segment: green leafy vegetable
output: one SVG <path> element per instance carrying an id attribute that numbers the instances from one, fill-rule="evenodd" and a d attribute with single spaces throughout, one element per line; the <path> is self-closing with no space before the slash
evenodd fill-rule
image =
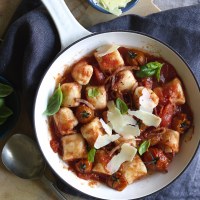
<path id="1" fill-rule="evenodd" d="M 90 151 L 88 153 L 88 161 L 90 162 L 94 162 L 94 158 L 96 153 L 96 149 L 94 148 L 90 149 Z"/>
<path id="2" fill-rule="evenodd" d="M 98 96 L 99 92 L 98 88 L 90 88 L 88 91 L 88 96 L 92 98 Z"/>
<path id="3" fill-rule="evenodd" d="M 0 108 L 4 105 L 5 101 L 3 98 L 0 98 Z"/>
<path id="4" fill-rule="evenodd" d="M 11 116 L 13 113 L 13 112 L 10 108 L 5 105 L 5 101 L 4 97 L 6 97 L 12 93 L 13 92 L 13 88 L 11 86 L 4 84 L 0 83 L 0 125 L 4 124 L 6 122 L 7 118 Z"/>
<path id="5" fill-rule="evenodd" d="M 150 145 L 150 141 L 148 140 L 146 141 L 144 141 L 140 146 L 138 150 L 139 154 L 142 155 L 147 151 Z"/>
<path id="6" fill-rule="evenodd" d="M 13 88 L 11 86 L 4 84 L 0 83 L 0 97 L 5 97 L 9 95 L 13 92 Z"/>
<path id="7" fill-rule="evenodd" d="M 163 65 L 163 63 L 160 63 L 156 61 L 154 62 L 150 62 L 145 65 L 141 66 L 139 71 L 136 72 L 136 76 L 140 78 L 148 77 L 153 76 L 155 75 L 157 79 L 158 82 L 160 79 L 160 72 Z"/>
<path id="8" fill-rule="evenodd" d="M 128 111 L 128 107 L 124 101 L 119 98 L 117 98 L 116 101 L 116 107 L 120 110 L 121 114 L 126 114 Z"/>
<path id="9" fill-rule="evenodd" d="M 55 91 L 54 93 L 50 98 L 48 102 L 48 104 L 46 110 L 45 109 L 44 114 L 48 116 L 53 115 L 59 110 L 63 99 L 63 96 L 62 91 L 60 85 L 59 86 Z"/>
<path id="10" fill-rule="evenodd" d="M 0 109 L 0 117 L 2 118 L 6 118 L 12 115 L 13 113 L 13 111 L 11 109 L 4 105 L 5 106 L 1 106 Z"/>
<path id="11" fill-rule="evenodd" d="M 8 118 L 1 118 L 0 116 L 0 125 L 4 124 L 7 119 Z"/>

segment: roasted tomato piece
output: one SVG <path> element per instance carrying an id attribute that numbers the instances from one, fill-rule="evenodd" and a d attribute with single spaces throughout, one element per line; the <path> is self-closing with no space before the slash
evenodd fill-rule
<path id="1" fill-rule="evenodd" d="M 81 105 L 76 109 L 76 116 L 79 122 L 82 123 L 87 123 L 91 121 L 94 117 L 94 110 L 93 110 L 85 105 L 85 104 Z"/>
<path id="2" fill-rule="evenodd" d="M 169 104 L 171 103 L 168 104 L 162 108 L 159 114 L 159 116 L 162 120 L 160 126 L 163 127 L 169 127 L 171 125 L 173 114 L 174 116 L 175 109 L 175 105 L 173 104 Z"/>
<path id="3" fill-rule="evenodd" d="M 129 52 L 128 50 L 125 58 L 127 63 L 132 66 L 136 66 L 141 65 L 139 66 L 146 64 L 146 58 L 143 52 L 136 50 L 129 50 Z"/>
<path id="4" fill-rule="evenodd" d="M 172 122 L 172 129 L 178 131 L 179 133 L 183 133 L 189 129 L 191 125 L 191 123 L 188 119 L 186 114 L 182 113 L 177 114 L 173 119 Z"/>
<path id="5" fill-rule="evenodd" d="M 117 172 L 108 177 L 107 181 L 107 185 L 112 188 L 116 190 L 121 191 L 128 185 L 128 183 L 124 176 L 119 172 Z"/>
<path id="6" fill-rule="evenodd" d="M 160 81 L 163 83 L 169 82 L 170 81 L 176 77 L 177 77 L 177 73 L 173 66 L 168 63 L 165 63 L 162 68 L 160 74 Z"/>
<path id="7" fill-rule="evenodd" d="M 147 168 L 152 170 L 164 172 L 167 172 L 167 168 L 169 164 L 170 161 L 169 160 L 165 154 L 164 154 L 162 150 L 157 148 L 151 147 L 143 154 L 142 159 Z"/>
<path id="8" fill-rule="evenodd" d="M 159 98 L 159 104 L 164 105 L 168 104 L 166 103 L 169 102 L 169 98 L 168 98 L 164 95 L 163 90 L 161 87 L 157 87 L 153 89 L 153 90 Z"/>
<path id="9" fill-rule="evenodd" d="M 78 161 L 75 165 L 76 170 L 81 173 L 87 173 L 91 172 L 92 168 L 92 162 L 90 162 L 86 159 L 82 159 Z"/>

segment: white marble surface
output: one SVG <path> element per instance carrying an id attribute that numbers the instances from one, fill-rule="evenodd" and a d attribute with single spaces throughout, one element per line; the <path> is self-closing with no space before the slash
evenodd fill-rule
<path id="1" fill-rule="evenodd" d="M 44 184 L 41 180 L 37 180 L 33 181 L 21 179 L 15 176 L 6 169 L 3 165 L 1 161 L 0 162 L 0 200 L 46 200 L 44 199 L 52 200 L 56 200 L 57 198 L 55 194 L 48 188 L 48 185 Z M 5 31 L 8 24 L 17 6 L 22 0 L 0 0 L 0 38 Z M 195 4 L 200 3 L 200 0 L 154 0 L 154 3 L 162 10 L 184 6 L 192 5 Z M 0 151 L 9 136 L 19 130 L 22 133 L 29 133 L 30 136 L 33 136 L 33 131 L 32 133 L 31 128 L 30 122 L 26 119 L 28 118 L 24 112 L 22 111 L 19 122 L 13 131 L 11 131 L 4 139 L 0 140 Z M 69 0 L 65 0 L 70 9 L 73 10 L 73 13 L 78 19 L 81 18 L 83 13 L 89 12 L 91 16 L 93 11 L 95 14 L 95 11 L 88 7 L 84 0 L 75 0 L 71 1 Z M 139 9 L 132 10 L 137 14 L 145 15 L 154 12 L 158 12 L 158 9 L 154 7 L 149 7 L 142 4 L 148 0 L 141 0 L 139 5 Z M 75 200 L 80 198 L 69 196 L 67 196 L 68 200 Z M 54 177 L 52 177 L 51 173 L 47 169 L 47 173 L 54 181 Z M 78 7 L 80 1 L 83 5 L 82 7 Z M 24 122 L 22 123 L 27 125 L 23 126 L 20 122 Z M 104 21 L 104 18 L 100 19 Z M 92 20 L 91 23 L 95 23 Z M 81 22 L 84 23 L 84 20 Z"/>

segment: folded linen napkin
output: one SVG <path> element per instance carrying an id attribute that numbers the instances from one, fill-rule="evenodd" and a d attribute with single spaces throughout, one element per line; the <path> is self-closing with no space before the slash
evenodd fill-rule
<path id="1" fill-rule="evenodd" d="M 13 83 L 27 103 L 26 108 L 27 113 L 32 113 L 34 98 L 38 85 L 44 74 L 47 67 L 60 49 L 60 45 L 58 35 L 55 27 L 49 15 L 45 9 L 41 4 L 39 0 L 30 1 L 24 0 L 18 10 L 5 36 L 4 41 L 0 47 L 0 74 L 5 77 Z M 141 17 L 134 15 L 123 16 L 111 21 L 93 26 L 89 30 L 93 32 L 98 32 L 112 30 L 131 30 L 143 32 L 155 37 L 167 43 L 180 53 L 186 60 L 189 64 L 199 84 L 200 82 L 200 5 L 170 10 L 150 15 L 146 17 Z M 164 189 L 143 199 L 147 200 L 173 200 L 177 199 L 184 200 L 195 200 L 200 199 L 200 189 L 199 185 L 200 177 L 200 148 L 195 157 L 190 165 L 180 177 L 176 179 L 173 183 Z M 70 194 L 78 196 L 82 199 L 90 199 L 90 198 L 68 187 L 61 184 L 62 188 Z"/>

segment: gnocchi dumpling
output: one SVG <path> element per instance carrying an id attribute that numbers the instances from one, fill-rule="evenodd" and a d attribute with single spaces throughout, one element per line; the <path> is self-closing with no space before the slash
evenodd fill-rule
<path id="1" fill-rule="evenodd" d="M 103 135 L 104 134 L 104 130 L 103 129 L 100 121 L 99 118 L 95 117 L 97 118 L 94 119 L 90 122 L 86 124 L 81 127 L 81 132 L 83 136 L 86 140 L 90 146 L 90 147 L 94 147 L 95 142 L 97 138 L 99 135 Z"/>
<path id="2" fill-rule="evenodd" d="M 157 106 L 159 102 L 159 98 L 154 91 L 143 86 L 138 86 L 140 87 L 137 87 L 133 93 L 133 97 L 134 103 L 137 109 L 138 107 L 138 110 L 141 104 L 140 103 L 140 98 L 143 94 L 143 90 L 145 89 L 149 94 L 150 99 L 151 99 L 153 104 L 152 107 L 156 107 Z"/>
<path id="3" fill-rule="evenodd" d="M 86 97 L 89 102 L 96 108 L 94 109 L 102 109 L 106 108 L 107 102 L 107 96 L 106 91 L 104 86 L 87 86 L 86 89 Z"/>
<path id="4" fill-rule="evenodd" d="M 80 61 L 82 62 L 78 62 L 73 68 L 72 71 L 71 75 L 72 74 L 73 79 L 81 85 L 85 85 L 88 84 L 92 76 L 93 72 L 93 67 L 90 65 L 85 61 Z"/>
<path id="5" fill-rule="evenodd" d="M 130 184 L 134 182 L 134 181 L 139 179 L 146 175 L 147 175 L 147 169 L 145 165 L 141 159 L 137 154 L 133 159 L 132 161 L 127 161 L 123 163 L 121 167 L 121 171 L 124 176 L 126 179 L 129 185 Z"/>
<path id="6" fill-rule="evenodd" d="M 78 124 L 78 120 L 77 119 L 74 115 L 71 109 L 66 107 L 63 107 L 53 116 L 54 120 L 54 121 L 60 134 L 63 135 L 70 134 L 75 126 Z"/>
<path id="7" fill-rule="evenodd" d="M 107 169 L 106 167 L 108 162 L 109 162 L 110 159 L 108 154 L 105 150 L 101 149 L 99 150 L 97 150 L 95 157 L 94 167 L 93 167 L 92 171 L 95 172 L 102 174 L 111 175 L 111 174 Z"/>
<path id="8" fill-rule="evenodd" d="M 75 134 L 69 135 L 62 137 L 61 142 L 62 142 L 63 152 L 63 160 L 66 161 L 70 161 L 82 158 L 87 158 L 87 151 L 85 141 L 81 134 L 77 133 Z"/>
<path id="9" fill-rule="evenodd" d="M 176 104 L 177 105 L 181 105 L 185 103 L 185 97 L 181 82 L 178 78 L 176 78 L 174 79 L 168 83 L 167 83 L 165 87 L 169 90 L 171 91 L 175 91 L 172 93 L 174 94 L 170 96 L 170 100 L 171 102 Z"/>
<path id="10" fill-rule="evenodd" d="M 167 153 L 177 153 L 179 150 L 179 143 L 180 133 L 174 130 L 170 129 L 166 129 L 166 132 L 162 135 L 161 142 L 164 148 L 164 152 Z"/>
<path id="11" fill-rule="evenodd" d="M 134 76 L 130 70 L 122 70 L 124 71 L 120 71 L 116 76 L 116 80 L 113 86 L 113 90 L 115 91 L 119 91 L 121 92 L 131 90 L 136 82 L 137 82 Z"/>
<path id="12" fill-rule="evenodd" d="M 99 55 L 96 51 L 94 54 L 95 57 L 98 62 L 99 65 L 101 70 L 103 70 L 101 71 L 107 74 L 110 74 L 120 67 L 124 65 L 124 61 L 118 50 L 116 50 L 112 52 L 103 56 L 99 56 Z"/>
<path id="13" fill-rule="evenodd" d="M 158 87 L 154 88 L 154 92 L 158 95 L 161 100 L 161 101 L 165 102 L 166 101 L 165 99 L 169 100 L 172 103 L 177 105 L 181 105 L 185 104 L 185 97 L 181 82 L 178 78 L 174 78 L 174 79 L 166 84 L 162 87 Z"/>
<path id="14" fill-rule="evenodd" d="M 82 86 L 79 84 L 75 82 L 71 82 L 73 83 L 65 83 L 61 85 L 61 89 L 63 94 L 63 97 L 62 106 L 69 107 L 75 107 L 79 106 L 80 103 L 76 101 L 76 99 L 80 99 L 81 97 L 81 92 Z"/>

